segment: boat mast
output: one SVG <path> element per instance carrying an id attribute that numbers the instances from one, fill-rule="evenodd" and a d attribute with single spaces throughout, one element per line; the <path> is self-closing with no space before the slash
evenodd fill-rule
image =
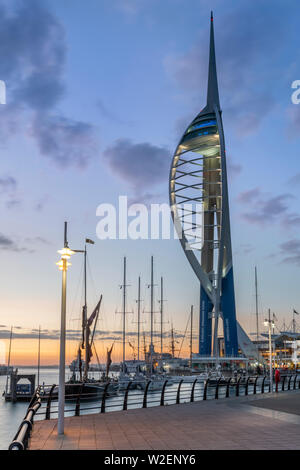
<path id="1" fill-rule="evenodd" d="M 8 385 L 9 369 L 10 367 L 11 351 L 12 337 L 13 327 L 11 327 L 10 335 L 9 350 L 8 356 L 7 369 L 6 386 L 6 396 L 8 392 Z"/>
<path id="2" fill-rule="evenodd" d="M 160 308 L 161 332 L 161 359 L 162 361 L 163 353 L 163 277 L 161 277 L 161 291 Z"/>
<path id="3" fill-rule="evenodd" d="M 255 290 L 256 308 L 256 336 L 257 342 L 258 342 L 259 336 L 259 326 L 258 309 L 258 294 L 257 277 L 257 268 L 255 265 Z M 258 346 L 258 344 L 257 343 L 257 348 Z"/>
<path id="4" fill-rule="evenodd" d="M 40 324 L 39 326 L 38 343 L 38 369 L 37 380 L 37 384 L 39 387 L 40 373 Z"/>
<path id="5" fill-rule="evenodd" d="M 190 368 L 192 368 L 192 357 L 193 339 L 193 305 L 191 306 L 190 323 L 190 328 L 191 326 L 190 335 Z"/>
<path id="6" fill-rule="evenodd" d="M 151 317 L 151 324 L 150 343 L 150 365 L 151 375 L 153 371 L 153 256 L 151 256 L 151 311 L 150 309 Z"/>
<path id="7" fill-rule="evenodd" d="M 137 299 L 138 307 L 138 342 L 138 346 L 137 359 L 139 363 L 140 353 L 140 305 L 141 301 L 140 296 L 140 287 L 141 279 L 139 275 L 138 282 L 138 301 Z"/>
<path id="8" fill-rule="evenodd" d="M 126 257 L 124 257 L 123 276 L 123 364 L 122 368 L 123 370 L 123 374 L 125 371 L 125 351 L 126 345 L 125 341 L 126 337 L 126 292 Z"/>
<path id="9" fill-rule="evenodd" d="M 171 334 L 171 348 L 172 358 L 176 357 L 175 356 L 175 350 L 174 335 L 174 330 L 173 325 L 172 323 Z"/>
<path id="10" fill-rule="evenodd" d="M 84 252 L 84 298 L 83 319 L 83 336 L 84 340 L 85 356 L 85 360 L 84 377 L 86 381 L 88 377 L 89 361 L 88 355 L 89 353 L 88 349 L 89 347 L 88 343 L 87 318 L 87 252 L 86 245 L 85 243 Z"/>

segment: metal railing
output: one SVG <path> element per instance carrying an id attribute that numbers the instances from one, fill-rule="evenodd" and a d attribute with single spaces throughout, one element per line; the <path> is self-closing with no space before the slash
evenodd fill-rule
<path id="1" fill-rule="evenodd" d="M 111 411 L 124 411 L 136 408 L 147 408 L 155 406 L 161 406 L 199 401 L 252 395 L 270 393 L 270 381 L 268 376 L 249 376 L 245 378 L 230 378 L 208 379 L 204 381 L 196 378 L 192 381 L 186 381 L 186 377 L 173 384 L 171 378 L 161 382 L 159 391 L 152 388 L 158 383 L 150 380 L 145 384 L 144 390 L 135 390 L 139 382 L 130 381 L 124 390 L 118 392 L 113 396 L 110 391 L 110 387 L 114 382 L 107 382 L 101 389 L 101 396 L 95 391 L 88 391 L 89 386 L 98 384 L 73 384 L 72 387 L 76 389 L 76 393 L 67 393 L 65 399 L 65 415 L 77 416 L 90 413 L 103 413 Z M 47 420 L 57 417 L 58 411 L 58 385 L 39 387 L 31 401 L 25 417 L 21 424 L 17 433 L 9 447 L 10 450 L 23 450 L 27 448 L 34 417 Z M 300 374 L 284 375 L 278 385 L 278 391 L 283 391 L 300 389 Z M 275 383 L 272 391 L 276 390 Z"/>
<path id="2" fill-rule="evenodd" d="M 36 414 L 42 403 L 42 399 L 40 393 L 40 387 L 38 387 L 31 400 L 25 416 L 19 427 L 19 428 L 14 438 L 9 447 L 9 450 L 27 450 L 28 443 L 33 425 L 33 419 Z"/>

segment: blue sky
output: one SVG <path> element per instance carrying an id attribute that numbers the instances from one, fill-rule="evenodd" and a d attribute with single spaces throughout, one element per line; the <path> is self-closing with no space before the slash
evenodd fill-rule
<path id="1" fill-rule="evenodd" d="M 59 329 L 60 301 L 60 278 L 55 265 L 57 259 L 56 250 L 62 246 L 63 220 L 69 220 L 69 245 L 80 248 L 85 237 L 95 238 L 97 205 L 104 202 L 115 203 L 120 194 L 143 201 L 166 202 L 168 195 L 168 171 L 177 142 L 188 124 L 205 105 L 207 78 L 210 9 L 214 9 L 216 49 L 220 96 L 229 164 L 229 184 L 235 280 L 238 318 L 248 331 L 254 330 L 254 265 L 259 269 L 259 301 L 262 317 L 269 306 L 281 321 L 291 321 L 291 310 L 300 308 L 298 281 L 300 261 L 300 166 L 299 162 L 300 106 L 291 103 L 291 83 L 300 77 L 300 69 L 297 20 L 300 8 L 295 1 L 266 1 L 132 0 L 42 0 L 10 1 L 0 0 L 0 78 L 7 84 L 7 104 L 0 107 L 0 191 L 1 319 L 3 334 L 11 324 L 31 330 L 41 324 L 45 330 Z M 128 257 L 129 303 L 135 309 L 137 277 L 141 273 L 145 294 L 144 310 L 149 311 L 147 284 L 150 276 L 150 256 L 154 254 L 156 282 L 162 274 L 165 280 L 166 315 L 178 330 L 184 330 L 192 302 L 198 312 L 199 286 L 177 241 L 97 241 L 90 249 L 90 262 L 94 280 L 90 282 L 90 308 L 99 294 L 103 292 L 102 329 L 119 330 L 122 319 L 114 313 L 121 301 L 118 285 L 121 281 L 123 255 Z M 69 328 L 75 327 L 79 316 L 80 294 L 76 297 L 82 261 L 78 255 L 69 272 Z M 127 151 L 120 162 L 118 150 L 120 139 L 126 142 Z M 137 174 L 137 158 L 142 160 L 141 170 Z M 149 160 L 155 169 L 149 178 Z M 132 327 L 132 317 L 128 318 L 128 328 Z"/>

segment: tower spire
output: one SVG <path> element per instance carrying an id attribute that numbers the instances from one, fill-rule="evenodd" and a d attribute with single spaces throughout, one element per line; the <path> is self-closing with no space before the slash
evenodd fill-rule
<path id="1" fill-rule="evenodd" d="M 214 110 L 214 106 L 216 106 L 220 109 L 219 95 L 218 88 L 217 74 L 216 65 L 215 50 L 214 33 L 213 16 L 213 12 L 211 11 L 210 39 L 209 62 L 208 82 L 207 95 L 207 104 L 206 108 L 212 111 Z"/>

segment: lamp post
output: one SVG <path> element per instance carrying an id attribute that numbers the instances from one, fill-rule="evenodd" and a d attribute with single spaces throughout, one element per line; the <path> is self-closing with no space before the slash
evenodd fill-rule
<path id="1" fill-rule="evenodd" d="M 274 330 L 275 322 L 274 324 L 274 319 L 271 320 L 271 316 L 270 309 L 268 309 L 268 319 L 265 319 L 264 324 L 266 326 L 268 326 L 269 340 L 269 363 L 270 383 L 270 389 L 272 393 L 273 391 L 273 377 L 272 350 L 272 327 Z"/>
<path id="2" fill-rule="evenodd" d="M 60 352 L 59 375 L 59 392 L 58 415 L 58 434 L 64 434 L 64 417 L 65 395 L 65 354 L 66 332 L 66 291 L 67 269 L 72 265 L 68 261 L 73 253 L 75 252 L 69 249 L 67 239 L 67 222 L 65 222 L 64 227 L 64 249 L 57 251 L 61 256 L 60 261 L 56 263 L 58 266 L 60 271 L 62 271 L 62 285 L 61 308 L 61 320 L 60 343 Z"/>

